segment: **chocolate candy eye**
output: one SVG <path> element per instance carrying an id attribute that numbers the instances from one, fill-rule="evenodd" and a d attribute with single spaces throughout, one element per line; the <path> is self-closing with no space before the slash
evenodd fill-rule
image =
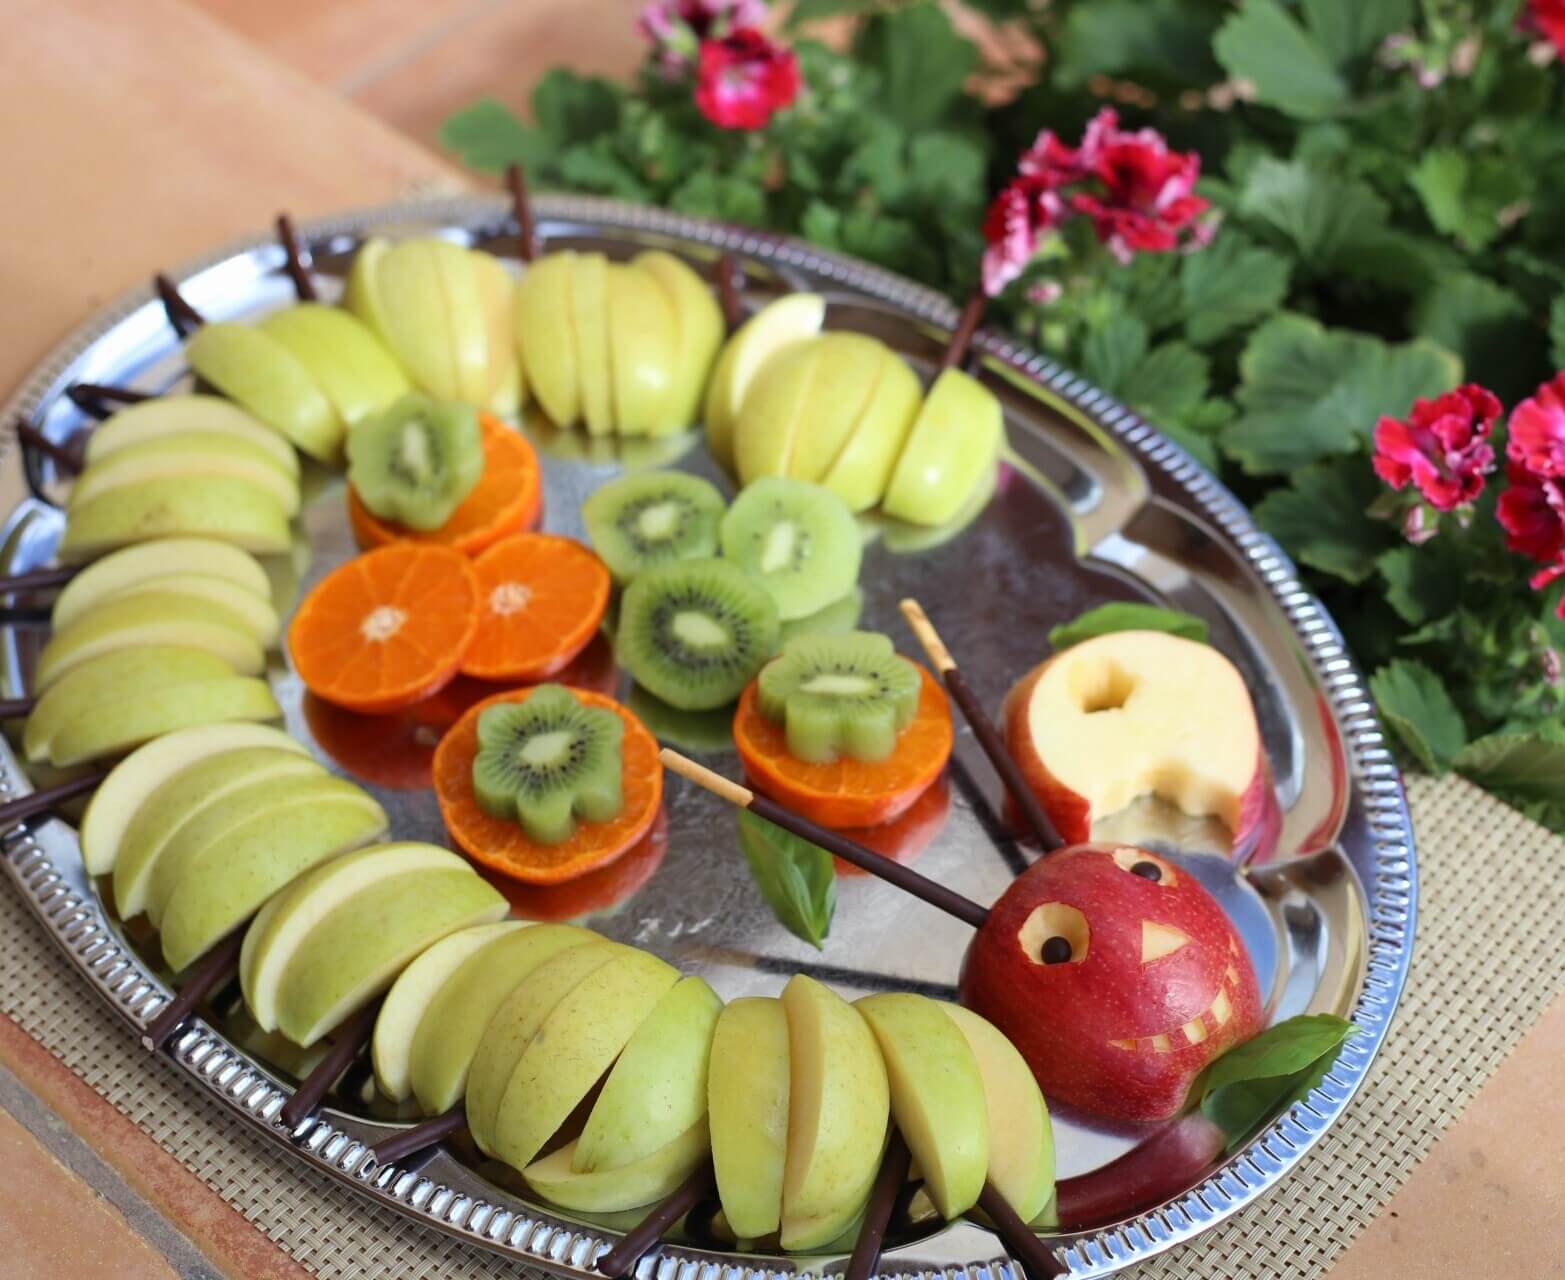
<path id="1" fill-rule="evenodd" d="M 1135 863 L 1130 869 L 1132 874 L 1156 883 L 1162 879 L 1161 867 L 1151 861 L 1143 860 Z"/>
<path id="2" fill-rule="evenodd" d="M 1072 958 L 1072 946 L 1068 939 L 1058 934 L 1046 940 L 1040 951 L 1040 958 L 1044 964 L 1051 965 L 1066 963 Z"/>
<path id="3" fill-rule="evenodd" d="M 1148 882 L 1167 888 L 1174 888 L 1179 880 L 1179 874 L 1171 863 L 1159 856 L 1146 850 L 1129 846 L 1121 846 L 1112 850 L 1111 855 L 1115 863 L 1119 868 Z"/>

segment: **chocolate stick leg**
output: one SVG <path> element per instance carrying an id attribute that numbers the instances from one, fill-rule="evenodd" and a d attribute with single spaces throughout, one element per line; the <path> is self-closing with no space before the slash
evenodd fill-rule
<path id="1" fill-rule="evenodd" d="M 164 307 L 167 318 L 179 337 L 183 340 L 191 332 L 205 323 L 205 318 L 185 299 L 172 279 L 161 272 L 154 277 L 154 287 Z"/>
<path id="2" fill-rule="evenodd" d="M 715 1190 L 715 1175 L 710 1160 L 706 1162 L 614 1246 L 596 1261 L 596 1269 L 611 1280 L 617 1280 L 633 1271 L 643 1256 L 659 1242 L 666 1231 Z"/>
<path id="3" fill-rule="evenodd" d="M 518 164 L 510 164 L 506 170 L 506 184 L 512 199 L 512 216 L 517 226 L 520 256 L 523 262 L 531 262 L 539 255 L 539 244 L 534 217 L 527 188 L 524 168 Z"/>
<path id="4" fill-rule="evenodd" d="M 111 406 L 117 405 L 121 407 L 142 402 L 155 397 L 150 393 L 104 384 L 80 382 L 67 387 L 66 395 L 82 412 L 100 420 L 109 416 L 115 411 Z"/>
<path id="5" fill-rule="evenodd" d="M 277 237 L 285 252 L 285 270 L 293 284 L 297 298 L 302 302 L 313 302 L 318 300 L 318 295 L 305 263 L 298 239 L 290 217 L 286 214 L 280 214 L 276 220 Z"/>
<path id="6" fill-rule="evenodd" d="M 0 577 L 0 597 L 19 593 L 51 588 L 63 585 L 71 580 L 80 570 L 80 566 L 65 566 L 30 570 L 7 577 Z"/>
<path id="7" fill-rule="evenodd" d="M 743 275 L 731 254 L 725 252 L 718 259 L 715 270 L 719 301 L 726 327 L 730 335 L 743 322 L 744 314 L 741 299 L 743 284 Z"/>
<path id="8" fill-rule="evenodd" d="M 153 1021 L 142 1036 L 142 1045 L 154 1053 L 160 1049 L 194 1010 L 220 983 L 237 964 L 244 934 L 242 926 L 212 949 L 189 975 L 175 996 Z"/>
<path id="9" fill-rule="evenodd" d="M 971 727 L 981 747 L 1044 851 L 1050 852 L 1061 847 L 1063 842 L 980 701 L 971 689 L 922 608 L 915 599 L 901 600 L 899 607 L 913 632 Z"/>
<path id="10" fill-rule="evenodd" d="M 388 1138 L 373 1148 L 372 1153 L 377 1165 L 390 1164 L 407 1156 L 433 1146 L 466 1127 L 465 1107 L 459 1103 L 444 1113 L 426 1120 Z"/>
<path id="11" fill-rule="evenodd" d="M 981 928 L 988 914 L 986 908 L 936 882 L 839 834 L 794 814 L 766 798 L 665 747 L 659 756 L 668 769 L 740 808 L 744 808 L 818 846 L 976 928 Z"/>
<path id="12" fill-rule="evenodd" d="M 880 1258 L 886 1230 L 899 1192 L 908 1175 L 912 1156 L 899 1132 L 893 1128 L 887 1150 L 873 1187 L 862 1224 L 844 1274 L 844 1280 L 868 1280 L 874 1273 Z"/>
<path id="13" fill-rule="evenodd" d="M 82 461 L 79 451 L 73 448 L 70 443 L 62 443 L 52 440 L 36 427 L 22 419 L 18 419 L 15 428 L 17 440 L 48 457 L 62 470 L 74 474 L 81 470 Z"/>
<path id="14" fill-rule="evenodd" d="M 1032 1229 L 1019 1218 L 1009 1203 L 991 1181 L 986 1183 L 978 1201 L 979 1206 L 995 1225 L 996 1232 L 1013 1258 L 1019 1262 L 1031 1280 L 1049 1280 L 1066 1275 L 1068 1271 Z"/>
<path id="15" fill-rule="evenodd" d="M 24 717 L 30 714 L 37 702 L 37 697 L 20 697 L 22 698 L 0 700 L 0 720 Z"/>
<path id="16" fill-rule="evenodd" d="M 107 775 L 109 770 L 100 768 L 76 778 L 36 791 L 0 806 L 0 832 L 6 831 L 15 824 L 52 809 L 64 801 L 94 789 Z"/>
<path id="17" fill-rule="evenodd" d="M 965 305 L 943 355 L 939 366 L 941 370 L 959 367 L 965 361 L 974 333 L 987 307 L 988 297 L 979 289 L 972 294 Z"/>
<path id="18" fill-rule="evenodd" d="M 296 1130 L 314 1111 L 329 1090 L 371 1038 L 376 1017 L 379 1011 L 379 1002 L 373 1002 L 340 1029 L 332 1048 L 301 1083 L 281 1111 L 281 1120 L 290 1131 Z"/>

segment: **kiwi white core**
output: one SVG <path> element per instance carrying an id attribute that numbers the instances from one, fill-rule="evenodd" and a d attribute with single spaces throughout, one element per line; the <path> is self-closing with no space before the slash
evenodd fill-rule
<path id="1" fill-rule="evenodd" d="M 716 648 L 727 645 L 730 640 L 728 631 L 706 613 L 687 610 L 676 612 L 672 619 L 671 628 L 675 636 L 685 644 L 697 649 Z"/>
<path id="2" fill-rule="evenodd" d="M 660 541 L 669 538 L 676 530 L 680 516 L 680 505 L 675 502 L 661 502 L 649 505 L 637 516 L 636 527 L 639 534 L 648 541 Z"/>
<path id="3" fill-rule="evenodd" d="M 533 736 L 526 741 L 520 752 L 521 760 L 530 766 L 545 766 L 557 763 L 567 756 L 575 734 L 568 730 L 557 730 Z"/>
<path id="4" fill-rule="evenodd" d="M 401 467 L 418 481 L 426 480 L 432 470 L 427 432 L 421 422 L 413 421 L 404 426 L 400 434 L 398 454 Z"/>
<path id="5" fill-rule="evenodd" d="M 388 641 L 400 630 L 407 620 L 407 615 L 404 610 L 388 605 L 383 605 L 376 608 L 364 617 L 360 624 L 360 632 L 365 640 L 375 643 Z"/>
<path id="6" fill-rule="evenodd" d="M 793 521 L 780 521 L 767 532 L 760 563 L 761 571 L 768 574 L 779 572 L 793 562 L 799 537 L 799 529 Z"/>
<path id="7" fill-rule="evenodd" d="M 848 697 L 859 697 L 874 693 L 877 682 L 867 677 L 849 673 L 826 672 L 810 677 L 799 686 L 802 692 Z"/>

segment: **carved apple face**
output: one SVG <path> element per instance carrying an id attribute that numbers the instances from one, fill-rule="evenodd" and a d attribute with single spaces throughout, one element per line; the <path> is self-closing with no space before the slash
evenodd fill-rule
<path id="1" fill-rule="evenodd" d="M 1197 880 L 1169 861 L 1131 846 L 1078 845 L 1050 854 L 1019 877 L 993 907 L 966 954 L 961 981 L 961 1001 L 999 1026 L 1028 1060 L 1046 1096 L 1088 1110 L 1135 1122 L 1163 1119 L 1179 1111 L 1196 1076 L 1214 1057 L 1261 1029 L 1260 997 L 1251 963 L 1227 916 Z"/>

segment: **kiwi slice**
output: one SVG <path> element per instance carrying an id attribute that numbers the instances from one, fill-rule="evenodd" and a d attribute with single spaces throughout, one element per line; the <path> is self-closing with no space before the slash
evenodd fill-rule
<path id="1" fill-rule="evenodd" d="M 616 637 L 616 657 L 637 683 L 673 707 L 686 711 L 716 708 L 734 699 L 776 649 L 779 627 L 776 606 L 769 593 L 729 560 L 704 559 L 677 561 L 655 567 L 638 576 L 623 594 Z"/>
<path id="2" fill-rule="evenodd" d="M 700 711 L 687 711 L 674 708 L 639 685 L 633 683 L 626 699 L 626 706 L 660 742 L 694 754 L 710 754 L 732 750 L 734 743 L 732 729 L 734 710 L 731 704 Z"/>
<path id="3" fill-rule="evenodd" d="M 773 595 L 781 620 L 805 617 L 847 594 L 857 581 L 862 554 L 862 542 L 855 518 L 837 496 L 819 485 L 785 477 L 767 477 L 752 482 L 738 496 L 722 520 L 720 533 L 723 556 L 734 561 Z"/>
<path id="4" fill-rule="evenodd" d="M 684 472 L 660 471 L 621 477 L 603 486 L 587 497 L 582 509 L 589 539 L 617 582 L 625 583 L 646 569 L 666 562 L 714 556 L 718 545 L 718 528 L 725 506 L 722 495 L 711 482 Z"/>
<path id="5" fill-rule="evenodd" d="M 438 401 L 417 392 L 404 395 L 390 406 L 354 425 L 347 435 L 348 479 L 360 500 L 375 516 L 416 530 L 428 531 L 440 528 L 479 482 L 485 461 L 476 411 L 470 406 L 452 401 Z"/>
<path id="6" fill-rule="evenodd" d="M 857 630 L 864 604 L 864 593 L 860 587 L 854 586 L 848 593 L 817 611 L 806 616 L 784 622 L 781 627 L 780 640 L 783 647 L 796 636 L 808 634 L 839 634 Z"/>
<path id="7" fill-rule="evenodd" d="M 917 667 L 894 653 L 890 638 L 876 633 L 856 631 L 838 635 L 806 633 L 789 641 L 780 655 L 761 671 L 758 684 L 758 708 L 767 719 L 785 726 L 789 752 L 796 758 L 810 763 L 829 763 L 843 756 L 867 763 L 886 759 L 894 752 L 897 735 L 915 716 L 922 683 Z"/>
<path id="8" fill-rule="evenodd" d="M 478 748 L 471 771 L 477 805 L 491 817 L 518 822 L 530 839 L 543 844 L 559 844 L 574 835 L 577 818 L 590 822 L 610 821 L 622 811 L 622 748 L 624 721 L 612 711 L 583 705 L 564 685 L 539 685 L 523 702 L 494 704 L 480 713 L 477 726 Z"/>

